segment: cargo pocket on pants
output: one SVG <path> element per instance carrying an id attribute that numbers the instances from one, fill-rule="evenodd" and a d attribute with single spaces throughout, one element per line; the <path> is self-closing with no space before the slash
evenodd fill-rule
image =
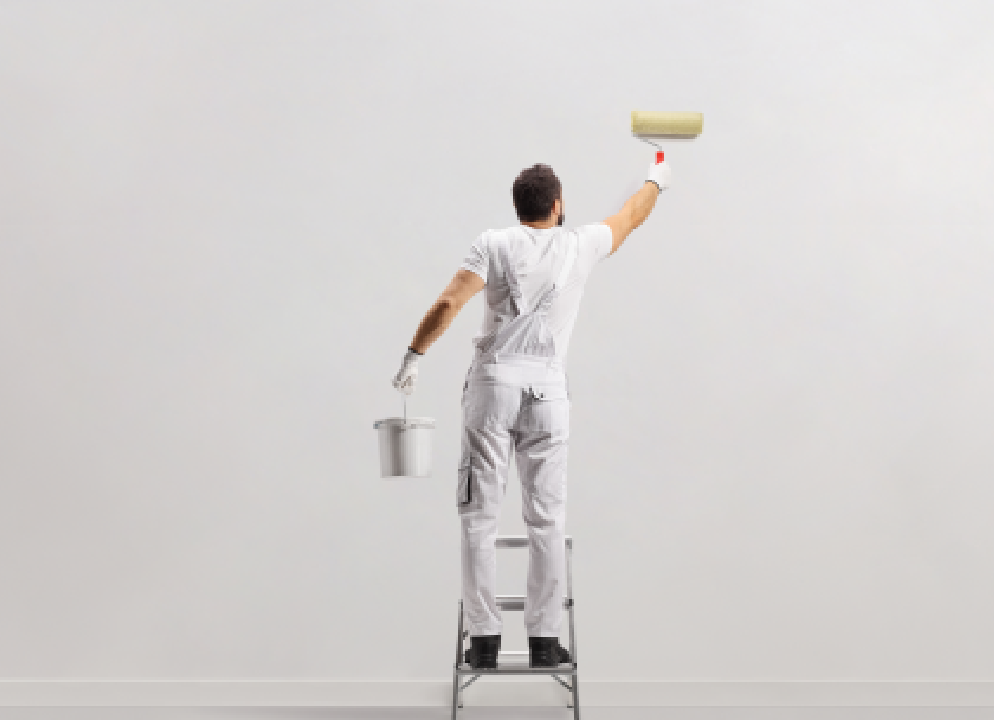
<path id="1" fill-rule="evenodd" d="M 460 512 L 476 509 L 482 506 L 479 485 L 474 473 L 470 455 L 466 454 L 462 458 L 459 465 L 457 477 L 457 507 Z"/>

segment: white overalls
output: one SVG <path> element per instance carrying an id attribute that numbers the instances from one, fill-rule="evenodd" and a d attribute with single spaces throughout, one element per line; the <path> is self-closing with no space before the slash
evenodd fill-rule
<path id="1" fill-rule="evenodd" d="M 529 637 L 558 637 L 563 609 L 567 442 L 569 427 L 569 402 L 565 371 L 556 356 L 553 336 L 547 324 L 547 315 L 568 277 L 577 255 L 576 238 L 566 233 L 567 243 L 555 282 L 530 305 L 523 297 L 507 243 L 496 248 L 495 265 L 508 286 L 509 300 L 495 330 L 478 341 L 477 352 L 467 377 L 463 398 L 463 438 L 458 480 L 458 505 L 461 518 L 462 594 L 471 635 L 500 635 L 503 624 L 496 603 L 496 566 L 495 543 L 500 502 L 504 495 L 512 447 L 521 483 L 523 516 L 529 539 L 529 559 L 524 620 Z"/>

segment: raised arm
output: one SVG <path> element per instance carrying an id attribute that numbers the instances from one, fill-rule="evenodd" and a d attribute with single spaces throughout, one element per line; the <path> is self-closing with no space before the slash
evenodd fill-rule
<path id="1" fill-rule="evenodd" d="M 611 253 L 616 251 L 632 231 L 641 225 L 653 209 L 660 192 L 669 186 L 670 170 L 666 162 L 650 165 L 649 177 L 643 187 L 632 196 L 623 206 L 619 213 L 605 219 L 604 223 L 610 227 L 612 231 L 613 241 Z"/>

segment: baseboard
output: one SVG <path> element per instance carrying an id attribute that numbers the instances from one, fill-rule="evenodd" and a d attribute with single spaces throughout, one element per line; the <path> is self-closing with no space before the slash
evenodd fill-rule
<path id="1" fill-rule="evenodd" d="M 451 701 L 451 682 L 446 680 L 406 681 L 294 679 L 131 679 L 7 679 L 0 679 L 0 706 L 445 706 Z M 994 707 L 994 682 L 954 681 L 893 681 L 881 682 L 811 681 L 763 682 L 590 680 L 580 682 L 581 703 L 586 706 L 796 706 L 906 706 L 939 707 L 970 706 Z M 466 705 L 565 705 L 566 692 L 549 679 L 484 678 L 465 691 Z"/>

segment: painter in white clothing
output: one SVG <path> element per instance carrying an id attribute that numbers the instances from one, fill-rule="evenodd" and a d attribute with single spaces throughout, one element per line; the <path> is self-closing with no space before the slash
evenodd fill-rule
<path id="1" fill-rule="evenodd" d="M 566 354 L 586 281 L 597 262 L 616 251 L 628 235 L 645 220 L 669 182 L 669 167 L 663 163 L 651 165 L 647 183 L 626 202 L 619 213 L 601 222 L 569 230 L 563 227 L 562 185 L 550 167 L 539 164 L 521 171 L 511 190 L 520 225 L 479 235 L 452 281 L 423 318 L 392 384 L 406 394 L 414 391 L 419 360 L 470 298 L 484 288 L 486 301 L 482 329 L 474 339 L 475 354 L 463 385 L 461 454 L 457 472 L 456 501 L 461 523 L 462 600 L 471 638 L 465 661 L 477 669 L 496 668 L 503 622 L 496 601 L 496 540 L 498 515 L 512 458 L 521 481 L 522 511 L 530 542 L 524 620 L 529 639 L 529 660 L 531 667 L 551 667 L 572 660 L 558 641 L 563 616 L 566 485 L 570 401 L 566 379 Z"/>
<path id="2" fill-rule="evenodd" d="M 494 267 L 496 249 L 507 248 L 510 255 L 517 260 L 515 270 L 520 280 L 522 293 L 527 298 L 539 294 L 558 268 L 566 243 L 574 243 L 577 248 L 577 257 L 564 286 L 549 313 L 548 324 L 554 338 L 558 360 L 564 365 L 569 339 L 578 313 L 585 282 L 596 264 L 612 252 L 612 232 L 605 223 L 597 223 L 570 230 L 560 228 L 536 229 L 523 225 L 503 230 L 489 230 L 481 234 L 471 247 L 462 267 L 478 275 L 486 284 L 484 288 L 486 301 L 481 332 L 473 340 L 477 342 L 495 329 L 502 312 L 506 315 L 509 291 L 505 278 Z M 487 282 L 488 278 L 493 278 L 494 282 Z"/>

